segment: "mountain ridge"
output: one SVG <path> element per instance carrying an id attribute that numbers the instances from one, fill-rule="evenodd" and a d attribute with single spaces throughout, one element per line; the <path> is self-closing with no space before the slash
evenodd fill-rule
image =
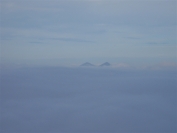
<path id="1" fill-rule="evenodd" d="M 106 62 L 100 65 L 101 67 L 106 66 L 110 66 L 112 65 L 108 62 Z"/>
<path id="2" fill-rule="evenodd" d="M 80 65 L 81 66 L 96 66 L 88 62 L 86 62 Z"/>

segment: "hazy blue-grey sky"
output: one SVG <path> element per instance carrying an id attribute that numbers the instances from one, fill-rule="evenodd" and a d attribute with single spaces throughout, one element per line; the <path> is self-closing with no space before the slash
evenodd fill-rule
<path id="1" fill-rule="evenodd" d="M 176 30 L 177 10 L 177 5 L 176 0 L 144 0 L 140 1 L 130 0 L 116 0 L 112 1 L 104 0 L 43 0 L 1 0 L 0 4 L 1 10 L 0 14 L 1 18 L 0 31 L 1 29 L 1 63 L 33 63 L 60 64 L 65 64 L 67 63 L 71 65 L 88 61 L 95 63 L 99 63 L 105 61 L 116 63 L 143 64 L 143 63 L 152 64 L 163 62 L 173 63 L 176 62 L 176 38 L 177 34 Z"/>

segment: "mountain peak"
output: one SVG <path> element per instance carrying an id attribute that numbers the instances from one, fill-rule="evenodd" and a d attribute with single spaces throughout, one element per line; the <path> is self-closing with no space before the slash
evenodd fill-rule
<path id="1" fill-rule="evenodd" d="M 104 63 L 99 66 L 111 66 L 111 64 L 107 62 Z"/>
<path id="2" fill-rule="evenodd" d="M 85 63 L 79 66 L 94 66 L 94 65 L 88 62 Z"/>

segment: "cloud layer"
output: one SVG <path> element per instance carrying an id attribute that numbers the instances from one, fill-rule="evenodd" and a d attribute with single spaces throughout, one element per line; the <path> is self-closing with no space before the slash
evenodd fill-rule
<path id="1" fill-rule="evenodd" d="M 155 133 L 160 132 L 169 132 L 174 133 L 177 131 L 176 126 L 177 122 L 176 107 L 176 72 L 172 71 L 129 71 L 113 69 L 73 68 L 67 68 L 49 67 L 47 68 L 26 68 L 3 71 L 1 74 L 1 121 L 0 128 L 2 133 L 13 133 L 17 132 L 26 133 L 33 133 L 44 132 L 48 133 L 79 132 L 149 132 Z"/>

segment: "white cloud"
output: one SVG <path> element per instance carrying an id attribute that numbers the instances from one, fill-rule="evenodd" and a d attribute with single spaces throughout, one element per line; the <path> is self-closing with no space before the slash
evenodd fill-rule
<path id="1" fill-rule="evenodd" d="M 118 68 L 126 68 L 130 69 L 131 67 L 131 66 L 125 63 L 119 63 L 117 64 L 113 64 L 113 67 Z"/>

